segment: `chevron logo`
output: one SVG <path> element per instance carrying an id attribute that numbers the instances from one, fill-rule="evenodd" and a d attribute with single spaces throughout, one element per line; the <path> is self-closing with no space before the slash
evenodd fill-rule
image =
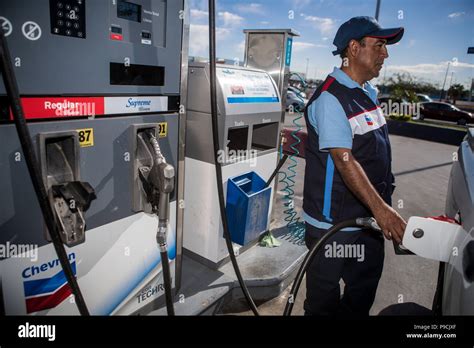
<path id="1" fill-rule="evenodd" d="M 24 289 L 27 311 L 28 314 L 56 307 L 59 304 L 69 297 L 72 293 L 63 270 L 62 270 L 50 278 L 47 278 L 24 281 Z M 75 261 L 70 264 L 74 275 L 76 275 L 76 263 Z"/>

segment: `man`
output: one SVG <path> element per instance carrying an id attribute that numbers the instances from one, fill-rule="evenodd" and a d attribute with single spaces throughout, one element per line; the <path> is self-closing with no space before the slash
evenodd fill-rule
<path id="1" fill-rule="evenodd" d="M 404 34 L 404 28 L 382 29 L 375 19 L 370 17 L 354 17 L 340 27 L 333 42 L 337 49 L 333 54 L 340 55 L 343 61 L 341 68 L 336 68 L 316 91 L 308 103 L 305 114 L 308 131 L 308 141 L 306 147 L 306 163 L 303 206 L 306 229 L 305 241 L 308 248 L 314 245 L 331 226 L 343 221 L 359 217 L 375 217 L 386 238 L 400 243 L 407 223 L 391 206 L 394 178 L 391 171 L 391 150 L 386 122 L 377 100 L 377 90 L 368 82 L 380 74 L 384 61 L 388 56 L 386 45 L 398 43 Z M 330 239 L 309 268 L 307 274 L 307 296 L 304 309 L 306 315 L 367 315 L 373 303 L 383 266 L 384 254 L 384 240 L 381 233 L 353 228 L 343 230 Z M 340 278 L 344 281 L 345 287 L 342 299 L 340 292 Z M 352 251 L 358 250 L 357 255 L 348 255 Z"/>

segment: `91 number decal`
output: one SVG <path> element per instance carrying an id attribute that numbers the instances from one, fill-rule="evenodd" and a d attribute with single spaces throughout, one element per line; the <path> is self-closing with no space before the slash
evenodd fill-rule
<path id="1" fill-rule="evenodd" d="M 165 121 L 164 123 L 160 123 L 158 124 L 159 128 L 159 137 L 162 138 L 167 137 L 168 127 L 168 125 Z"/>

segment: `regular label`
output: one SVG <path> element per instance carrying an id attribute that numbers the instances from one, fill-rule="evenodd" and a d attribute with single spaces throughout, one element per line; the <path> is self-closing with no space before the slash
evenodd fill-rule
<path id="1" fill-rule="evenodd" d="M 168 125 L 165 121 L 164 123 L 160 123 L 158 124 L 159 128 L 159 137 L 162 138 L 167 137 Z"/>
<path id="2" fill-rule="evenodd" d="M 77 130 L 79 138 L 79 142 L 81 147 L 90 147 L 94 146 L 94 132 L 92 128 L 88 128 L 90 129 L 81 129 Z"/>

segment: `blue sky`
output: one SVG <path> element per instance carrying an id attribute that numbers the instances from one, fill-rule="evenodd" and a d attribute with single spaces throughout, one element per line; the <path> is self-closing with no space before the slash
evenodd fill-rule
<path id="1" fill-rule="evenodd" d="M 379 78 L 389 77 L 395 72 L 407 72 L 419 80 L 434 83 L 440 87 L 443 82 L 448 62 L 452 62 L 446 85 L 453 83 L 461 83 L 469 89 L 474 73 L 474 55 L 467 55 L 467 48 L 474 45 L 474 0 L 382 0 L 379 21 L 383 27 L 405 27 L 405 36 L 400 43 L 389 47 L 390 58 L 386 61 L 386 65 Z M 353 16 L 365 15 L 374 16 L 376 0 L 217 0 L 217 52 L 219 57 L 232 59 L 236 58 L 243 59 L 245 38 L 242 29 L 292 28 L 302 35 L 295 39 L 292 67 L 293 71 L 305 72 L 309 58 L 309 77 L 324 78 L 335 66 L 340 66 L 340 59 L 331 55 L 333 48 L 332 42 L 339 26 Z M 207 29 L 208 17 L 207 0 L 190 0 L 191 22 L 190 55 L 207 57 L 208 44 Z"/>

